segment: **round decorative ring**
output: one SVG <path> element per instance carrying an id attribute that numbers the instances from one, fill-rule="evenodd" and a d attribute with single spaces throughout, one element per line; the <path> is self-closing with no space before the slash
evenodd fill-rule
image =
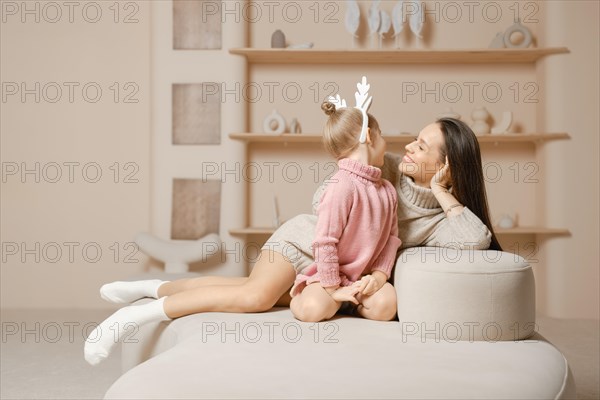
<path id="1" fill-rule="evenodd" d="M 510 27 L 505 31 L 504 38 L 504 43 L 507 48 L 525 48 L 529 47 L 532 41 L 532 35 L 529 29 L 517 22 Z M 513 43 L 511 40 L 512 35 L 517 32 L 521 33 L 524 38 L 522 42 L 518 44 Z"/>
<path id="2" fill-rule="evenodd" d="M 263 129 L 265 133 L 274 134 L 281 134 L 285 131 L 286 125 L 284 118 L 275 110 L 270 114 L 266 117 L 263 123 Z M 272 126 L 273 123 L 276 123 L 276 127 L 274 129 Z"/>

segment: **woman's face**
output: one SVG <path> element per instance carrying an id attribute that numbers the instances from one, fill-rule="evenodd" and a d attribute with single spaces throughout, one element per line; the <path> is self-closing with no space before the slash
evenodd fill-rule
<path id="1" fill-rule="evenodd" d="M 440 161 L 441 155 L 440 150 L 444 144 L 444 139 L 440 127 L 437 123 L 432 123 L 424 128 L 419 134 L 415 141 L 410 143 L 405 146 L 406 152 L 399 166 L 399 170 L 404 174 L 413 178 L 416 184 L 420 186 L 429 187 L 431 179 L 438 170 L 442 168 L 444 164 Z"/>

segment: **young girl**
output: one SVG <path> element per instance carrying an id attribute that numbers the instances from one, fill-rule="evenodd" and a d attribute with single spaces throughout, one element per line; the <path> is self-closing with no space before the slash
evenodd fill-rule
<path id="1" fill-rule="evenodd" d="M 360 108 L 337 107 L 330 101 L 321 106 L 329 118 L 324 130 L 324 141 L 326 148 L 338 161 L 339 170 L 332 178 L 321 198 L 317 213 L 316 235 L 312 244 L 314 263 L 300 271 L 290 292 L 292 297 L 290 308 L 296 318 L 303 321 L 316 322 L 331 318 L 340 308 L 344 301 L 353 302 L 360 309 L 362 300 L 382 290 L 385 303 L 392 305 L 386 314 L 377 319 L 391 320 L 395 314 L 395 292 L 388 280 L 396 258 L 396 253 L 401 243 L 398 237 L 397 210 L 397 192 L 393 185 L 381 177 L 386 145 L 376 120 Z"/>

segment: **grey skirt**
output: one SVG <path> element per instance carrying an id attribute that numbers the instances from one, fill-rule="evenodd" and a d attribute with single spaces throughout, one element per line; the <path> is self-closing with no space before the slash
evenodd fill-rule
<path id="1" fill-rule="evenodd" d="M 317 216 L 309 214 L 301 214 L 287 221 L 278 228 L 262 247 L 261 250 L 270 250 L 282 254 L 293 266 L 297 274 L 307 267 L 314 263 L 312 244 L 314 240 Z"/>

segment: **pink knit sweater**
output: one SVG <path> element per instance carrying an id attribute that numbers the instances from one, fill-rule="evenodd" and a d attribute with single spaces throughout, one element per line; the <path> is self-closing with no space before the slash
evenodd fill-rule
<path id="1" fill-rule="evenodd" d="M 376 270 L 383 272 L 389 279 L 394 263 L 397 250 L 401 244 L 398 234 L 398 229 L 396 212 L 397 206 L 397 192 L 391 183 L 381 178 L 381 169 L 346 158 L 338 161 L 339 171 L 332 177 L 317 209 L 318 217 L 314 241 L 312 246 L 315 262 L 300 272 L 291 291 L 292 296 L 298 295 L 307 284 L 319 281 L 323 287 L 351 285 L 364 275 Z"/>

